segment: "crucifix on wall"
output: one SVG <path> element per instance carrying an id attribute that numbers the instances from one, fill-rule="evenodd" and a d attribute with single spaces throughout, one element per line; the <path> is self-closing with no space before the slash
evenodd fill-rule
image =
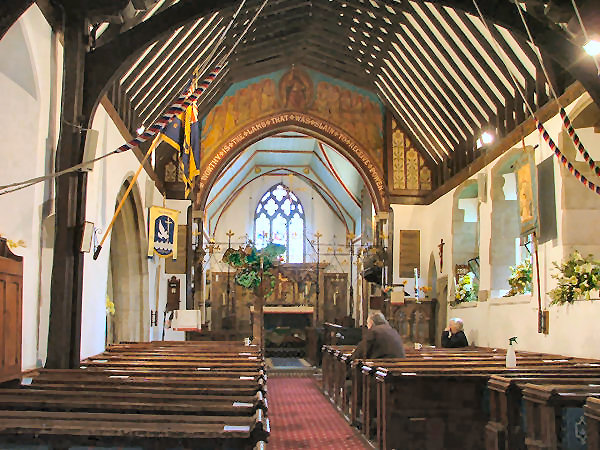
<path id="1" fill-rule="evenodd" d="M 442 238 L 439 245 L 438 244 L 440 263 L 440 273 L 444 272 L 443 271 L 443 248 L 445 244 Z"/>

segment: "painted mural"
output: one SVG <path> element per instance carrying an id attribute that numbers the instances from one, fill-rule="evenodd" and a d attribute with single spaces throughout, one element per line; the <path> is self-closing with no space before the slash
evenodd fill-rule
<path id="1" fill-rule="evenodd" d="M 248 124 L 266 116 L 286 111 L 303 112 L 320 118 L 340 128 L 367 149 L 373 161 L 381 168 L 383 160 L 383 147 L 382 128 L 383 118 L 380 105 L 366 95 L 330 81 L 320 80 L 315 81 L 307 71 L 297 67 L 293 67 L 278 79 L 269 77 L 253 82 L 224 97 L 222 101 L 209 112 L 203 125 L 202 154 L 202 168 L 206 166 L 226 140 Z"/>
<path id="2" fill-rule="evenodd" d="M 392 156 L 393 170 L 392 189 L 400 191 L 403 190 L 431 190 L 432 186 L 431 173 L 430 169 L 426 166 L 425 161 L 409 139 L 399 126 L 395 120 L 392 120 Z"/>

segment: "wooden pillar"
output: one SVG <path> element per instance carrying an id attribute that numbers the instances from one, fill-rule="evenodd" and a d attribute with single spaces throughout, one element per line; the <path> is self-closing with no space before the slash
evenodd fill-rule
<path id="1" fill-rule="evenodd" d="M 48 344 L 47 368 L 73 368 L 79 366 L 80 356 L 81 314 L 83 271 L 83 255 L 80 251 L 82 227 L 85 217 L 87 174 L 83 172 L 75 172 L 56 178 L 56 226 L 51 287 L 51 299 Z M 64 43 L 64 61 L 63 70 L 64 86 L 62 94 L 60 135 L 56 163 L 56 170 L 61 171 L 81 162 L 83 154 L 84 132 L 77 126 L 86 127 L 88 118 L 82 116 L 84 73 L 85 57 L 88 43 L 85 17 L 68 11 L 65 18 Z"/>

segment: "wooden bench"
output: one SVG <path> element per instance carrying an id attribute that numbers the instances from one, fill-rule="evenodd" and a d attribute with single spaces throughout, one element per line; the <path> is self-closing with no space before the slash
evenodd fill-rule
<path id="1" fill-rule="evenodd" d="M 391 369 L 378 368 L 376 372 L 377 388 L 377 441 L 381 448 L 396 448 L 403 442 L 412 442 L 427 445 L 431 448 L 451 448 L 462 445 L 466 448 L 484 448 L 484 438 L 489 412 L 488 392 L 486 388 L 489 377 L 494 374 L 519 373 L 525 374 L 562 372 L 564 376 L 571 373 L 598 375 L 597 368 L 587 367 L 579 367 L 572 363 L 563 363 L 563 366 L 551 365 L 533 365 L 510 369 L 485 364 L 470 367 L 428 368 L 420 366 L 412 367 L 409 364 Z"/>
<path id="2" fill-rule="evenodd" d="M 38 445 L 42 443 L 60 448 L 67 448 L 72 446 L 133 447 L 156 450 L 175 447 L 191 448 L 200 450 L 219 449 L 262 449 L 270 431 L 268 420 L 260 409 L 250 417 L 174 415 L 122 414 L 75 412 L 19 411 L 0 411 L 0 442 L 22 445 Z"/>
<path id="3" fill-rule="evenodd" d="M 535 450 L 564 448 L 571 450 L 576 450 L 588 448 L 593 448 L 586 445 L 586 432 L 583 413 L 583 407 L 589 397 L 600 398 L 600 388 L 599 384 L 563 385 L 541 385 L 527 384 L 523 390 L 523 400 L 525 405 L 526 425 L 526 433 L 525 444 L 527 449 Z"/>
<path id="4" fill-rule="evenodd" d="M 531 374 L 525 377 L 519 374 L 498 376 L 492 375 L 488 383 L 488 388 L 490 395 L 490 418 L 486 427 L 486 450 L 496 450 L 518 448 L 525 448 L 525 439 L 526 427 L 522 397 L 522 391 L 527 384 L 543 385 L 554 384 L 569 385 L 592 384 L 600 385 L 600 371 L 596 377 L 592 377 L 588 374 L 580 375 L 569 371 L 566 377 L 564 373 Z"/>
<path id="5" fill-rule="evenodd" d="M 134 343 L 110 347 L 105 353 L 86 359 L 80 369 L 62 370 L 36 369 L 27 373 L 20 387 L 0 389 L 0 442 L 64 444 L 91 446 L 141 446 L 145 448 L 185 447 L 192 448 L 263 448 L 269 433 L 266 394 L 266 375 L 262 355 L 238 344 L 207 344 L 203 342 L 190 345 Z M 219 348 L 230 350 L 219 356 Z M 137 353 L 144 359 L 135 359 Z"/>
<path id="6" fill-rule="evenodd" d="M 586 419 L 587 433 L 587 439 L 588 449 L 596 449 L 600 448 L 600 399 L 593 397 L 588 398 L 584 407 L 584 414 Z"/>

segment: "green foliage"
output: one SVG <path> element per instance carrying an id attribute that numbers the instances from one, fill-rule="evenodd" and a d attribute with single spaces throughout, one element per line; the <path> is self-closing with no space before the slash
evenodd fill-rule
<path id="1" fill-rule="evenodd" d="M 520 294 L 531 293 L 532 289 L 532 266 L 531 261 L 528 259 L 515 266 L 510 268 L 512 273 L 508 281 L 511 287 L 509 291 L 505 296 L 506 297 L 512 296 Z"/>
<path id="2" fill-rule="evenodd" d="M 553 262 L 554 267 L 559 270 L 559 274 L 553 274 L 552 277 L 558 280 L 558 286 L 550 291 L 548 295 L 552 298 L 551 305 L 555 304 L 562 305 L 566 303 L 573 303 L 576 299 L 581 298 L 590 299 L 590 291 L 600 288 L 600 262 L 594 259 L 591 254 L 584 258 L 578 251 L 574 251 L 560 266 L 555 262 Z"/>
<path id="3" fill-rule="evenodd" d="M 478 291 L 479 287 L 476 281 L 476 279 L 473 273 L 469 272 L 460 278 L 458 283 L 456 287 L 455 298 L 455 302 L 458 303 L 477 301 L 478 297 Z"/>
<path id="4" fill-rule="evenodd" d="M 286 249 L 284 245 L 270 243 L 264 248 L 258 251 L 255 247 L 248 245 L 244 248 L 235 249 L 229 248 L 225 253 L 222 260 L 237 270 L 234 280 L 237 284 L 245 288 L 250 289 L 257 290 L 260 285 L 262 280 L 261 276 L 270 278 L 270 290 L 264 297 L 271 295 L 275 285 L 275 278 L 270 270 L 279 259 Z"/>

